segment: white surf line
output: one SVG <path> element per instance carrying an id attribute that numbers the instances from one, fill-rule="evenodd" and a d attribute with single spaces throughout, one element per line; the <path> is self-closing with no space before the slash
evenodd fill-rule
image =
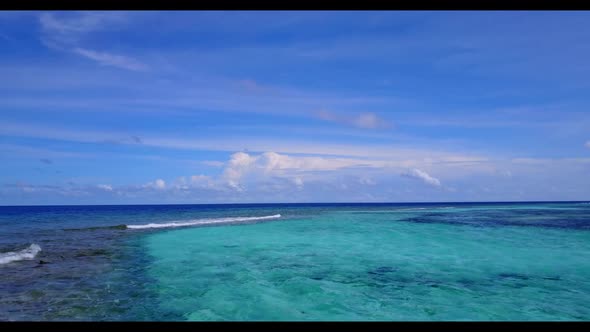
<path id="1" fill-rule="evenodd" d="M 281 217 L 280 213 L 275 215 L 256 217 L 235 217 L 221 218 L 199 219 L 183 222 L 161 223 L 153 223 L 142 225 L 125 225 L 129 229 L 140 229 L 159 228 L 163 228 L 184 227 L 189 226 L 210 224 L 223 223 L 235 222 L 246 221 L 250 221 L 272 219 L 276 219 Z"/>

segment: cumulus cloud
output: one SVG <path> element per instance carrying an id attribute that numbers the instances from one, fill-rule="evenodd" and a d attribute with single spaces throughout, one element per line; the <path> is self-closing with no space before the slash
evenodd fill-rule
<path id="1" fill-rule="evenodd" d="M 420 180 L 427 184 L 435 187 L 439 187 L 441 184 L 439 180 L 431 176 L 427 173 L 421 170 L 417 169 L 411 169 L 401 174 L 401 176 Z"/>
<path id="2" fill-rule="evenodd" d="M 158 189 L 163 189 L 165 186 L 165 181 L 161 179 L 157 179 L 155 182 L 155 187 Z"/>
<path id="3" fill-rule="evenodd" d="M 329 184 L 338 173 L 334 171 L 346 169 L 355 170 L 362 166 L 366 170 L 367 165 L 365 160 L 359 159 L 336 158 L 309 156 L 295 156 L 269 152 L 258 154 L 251 154 L 244 152 L 237 152 L 232 154 L 226 163 L 222 163 L 225 167 L 221 175 L 215 177 L 204 175 L 180 176 L 170 183 L 166 183 L 163 179 L 157 179 L 142 185 L 120 187 L 115 192 L 134 195 L 144 192 L 165 192 L 184 195 L 199 192 L 238 194 L 242 192 L 268 192 L 282 193 L 295 191 L 300 192 L 307 188 L 306 184 L 309 180 L 312 188 L 319 183 Z M 365 175 L 359 178 L 359 183 L 367 185 L 375 185 L 376 183 L 372 178 Z M 106 191 L 115 191 L 110 185 L 99 185 L 94 187 Z"/>
<path id="4" fill-rule="evenodd" d="M 292 156 L 271 152 L 267 152 L 257 155 L 253 155 L 243 152 L 238 152 L 231 155 L 230 159 L 223 173 L 222 177 L 230 187 L 240 191 L 244 190 L 243 179 L 255 181 L 271 177 L 278 177 L 288 179 L 298 187 L 302 187 L 304 178 L 302 174 L 313 172 L 333 171 L 345 168 L 362 167 L 367 167 L 366 161 L 354 159 L 338 158 L 311 157 L 307 156 Z"/>
<path id="5" fill-rule="evenodd" d="M 234 189 L 241 191 L 243 190 L 239 183 L 240 179 L 243 175 L 249 171 L 251 165 L 255 162 L 257 158 L 253 157 L 246 153 L 242 152 L 238 152 L 231 155 L 228 165 L 224 171 L 223 176 L 227 181 L 227 184 Z"/>
<path id="6" fill-rule="evenodd" d="M 323 120 L 337 123 L 364 129 L 378 129 L 391 128 L 392 126 L 390 122 L 384 119 L 379 117 L 373 113 L 361 113 L 353 116 L 345 115 L 340 115 L 334 112 L 329 111 L 325 110 L 320 110 L 322 111 L 317 112 L 317 117 Z"/>
<path id="7" fill-rule="evenodd" d="M 288 155 L 271 152 L 258 154 L 239 152 L 233 154 L 225 164 L 225 169 L 218 175 L 195 174 L 165 181 L 156 176 L 147 184 L 124 185 L 94 184 L 90 185 L 73 183 L 49 185 L 19 183 L 11 185 L 0 185 L 0 197 L 12 199 L 11 204 L 32 203 L 94 202 L 161 203 L 263 202 L 346 201 L 423 201 L 478 200 L 523 199 L 577 199 L 587 196 L 589 186 L 583 175 L 590 163 L 590 158 L 574 158 L 559 160 L 535 160 L 523 158 L 515 160 L 502 160 L 493 164 L 494 168 L 486 173 L 465 173 L 466 167 L 475 167 L 480 164 L 435 163 L 436 157 L 432 156 L 433 160 L 421 165 L 391 166 L 385 163 L 359 167 L 366 159 L 342 159 L 334 157 L 315 157 L 296 155 Z M 416 186 L 407 186 L 407 177 L 415 180 Z M 535 186 L 522 193 L 517 192 L 525 185 Z M 565 183 L 565 187 L 558 192 L 554 189 Z M 446 180 L 445 185 L 431 174 Z M 513 177 L 499 182 L 504 177 Z M 544 196 L 548 193 L 556 196 Z"/>
<path id="8" fill-rule="evenodd" d="M 148 183 L 143 186 L 143 188 L 147 188 L 161 190 L 165 189 L 166 185 L 165 181 L 161 179 L 156 179 L 155 181 L 151 182 Z"/>

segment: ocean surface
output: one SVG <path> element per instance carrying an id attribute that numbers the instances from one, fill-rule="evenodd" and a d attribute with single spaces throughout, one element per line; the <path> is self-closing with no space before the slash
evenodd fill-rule
<path id="1" fill-rule="evenodd" d="M 40 206 L 0 207 L 0 320 L 69 321 L 73 320 L 144 321 L 271 321 L 275 320 L 300 321 L 525 321 L 590 320 L 590 202 L 561 202 L 554 203 L 316 204 L 185 205 L 99 206 Z"/>

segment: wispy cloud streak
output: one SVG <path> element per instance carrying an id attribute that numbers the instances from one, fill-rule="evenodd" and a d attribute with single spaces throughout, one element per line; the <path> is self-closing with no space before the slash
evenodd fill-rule
<path id="1" fill-rule="evenodd" d="M 39 15 L 39 20 L 42 30 L 41 40 L 47 47 L 60 50 L 66 50 L 97 62 L 102 65 L 110 66 L 135 71 L 141 71 L 145 70 L 149 67 L 138 60 L 131 57 L 109 52 L 94 50 L 79 46 L 83 41 L 85 36 L 94 32 L 111 29 L 118 24 L 126 22 L 127 18 L 126 14 L 121 12 L 78 12 L 76 13 L 70 13 L 67 16 L 63 14 L 59 17 L 53 13 L 43 13 Z"/>
<path id="2" fill-rule="evenodd" d="M 87 49 L 79 48 L 75 48 L 73 51 L 78 54 L 95 61 L 102 65 L 118 67 L 121 68 L 136 71 L 143 71 L 147 70 L 147 66 L 137 60 L 130 57 L 119 55 L 103 52 L 99 52 Z"/>
<path id="3" fill-rule="evenodd" d="M 385 129 L 390 128 L 393 126 L 389 121 L 382 118 L 373 113 L 367 112 L 361 113 L 354 115 L 346 115 L 340 114 L 330 111 L 322 110 L 317 113 L 317 118 L 327 121 L 346 125 L 364 129 Z"/>

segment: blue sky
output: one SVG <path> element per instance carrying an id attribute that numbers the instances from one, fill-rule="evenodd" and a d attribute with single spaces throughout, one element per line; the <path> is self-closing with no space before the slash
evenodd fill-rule
<path id="1" fill-rule="evenodd" d="M 101 204 L 154 203 L 489 201 L 524 200 L 590 200 L 590 12 L 444 12 L 414 11 L 386 12 L 271 11 L 215 12 L 29 12 L 0 12 L 0 204 Z"/>

